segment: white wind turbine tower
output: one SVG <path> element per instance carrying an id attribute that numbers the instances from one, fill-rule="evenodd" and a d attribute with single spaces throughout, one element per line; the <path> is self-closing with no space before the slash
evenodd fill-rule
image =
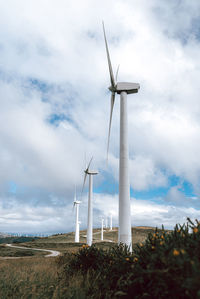
<path id="1" fill-rule="evenodd" d="M 105 227 L 107 230 L 108 226 L 108 219 L 106 215 L 105 220 Z"/>
<path id="2" fill-rule="evenodd" d="M 110 213 L 110 230 L 112 230 L 112 213 Z"/>
<path id="3" fill-rule="evenodd" d="M 109 126 L 107 152 L 108 154 L 110 135 L 111 125 L 113 109 L 115 98 L 115 93 L 120 94 L 120 147 L 119 170 L 119 223 L 118 238 L 118 242 L 128 246 L 131 252 L 132 250 L 131 222 L 130 197 L 130 193 L 129 170 L 129 160 L 128 137 L 128 128 L 127 105 L 127 94 L 137 93 L 140 87 L 139 83 L 115 82 L 110 58 L 106 36 L 105 32 L 104 23 L 103 28 L 106 50 L 109 69 L 110 78 L 111 86 L 108 88 L 111 92 L 111 106 Z M 116 82 L 117 80 L 117 73 L 116 75 Z"/>
<path id="4" fill-rule="evenodd" d="M 87 175 L 89 175 L 89 185 L 88 202 L 88 211 L 87 228 L 87 245 L 91 246 L 92 244 L 93 226 L 93 211 L 92 204 L 93 186 L 93 175 L 97 175 L 98 173 L 97 171 L 93 171 L 89 169 L 91 163 L 93 158 L 92 157 L 87 167 L 84 171 L 85 173 L 83 185 L 82 192 L 86 181 Z"/>
<path id="5" fill-rule="evenodd" d="M 79 221 L 79 205 L 81 202 L 82 201 L 77 201 L 76 196 L 76 188 L 75 188 L 74 203 L 73 207 L 77 208 L 76 209 L 76 219 L 75 234 L 75 242 L 78 243 L 79 243 L 80 230 L 79 229 L 80 222 Z"/>
<path id="6" fill-rule="evenodd" d="M 103 241 L 103 233 L 104 223 L 104 219 L 102 217 L 101 222 L 101 241 Z"/>

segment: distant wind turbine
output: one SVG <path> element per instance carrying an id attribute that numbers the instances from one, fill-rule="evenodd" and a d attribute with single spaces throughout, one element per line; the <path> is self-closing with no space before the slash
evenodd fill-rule
<path id="1" fill-rule="evenodd" d="M 105 228 L 108 228 L 108 219 L 106 215 L 105 220 Z"/>
<path id="2" fill-rule="evenodd" d="M 79 243 L 80 230 L 79 227 L 80 223 L 79 220 L 79 205 L 81 202 L 82 201 L 77 201 L 76 196 L 76 189 L 75 187 L 75 191 L 74 200 L 73 207 L 77 208 L 76 209 L 76 219 L 75 234 L 75 242 L 78 243 Z"/>
<path id="3" fill-rule="evenodd" d="M 84 171 L 85 173 L 83 185 L 82 189 L 82 193 L 85 185 L 87 175 L 89 175 L 89 185 L 88 202 L 88 211 L 87 228 L 87 245 L 91 246 L 92 244 L 93 226 L 93 212 L 92 203 L 93 185 L 93 175 L 97 175 L 99 173 L 96 171 L 91 171 L 89 168 L 93 158 L 92 157 L 87 167 Z"/>
<path id="4" fill-rule="evenodd" d="M 128 246 L 130 251 L 132 251 L 131 221 L 130 198 L 130 193 L 129 170 L 129 160 L 128 137 L 128 128 L 127 105 L 127 94 L 137 93 L 140 87 L 139 83 L 115 82 L 108 47 L 104 25 L 103 22 L 103 28 L 106 50 L 109 70 L 111 86 L 108 88 L 111 92 L 111 105 L 109 127 L 108 137 L 107 154 L 108 155 L 110 136 L 112 116 L 115 99 L 115 93 L 120 94 L 120 147 L 119 170 L 119 223 L 118 238 L 118 242 Z M 116 75 L 116 82 L 117 80 L 117 73 Z"/>
<path id="5" fill-rule="evenodd" d="M 110 230 L 112 230 L 112 213 L 110 213 Z"/>
<path id="6" fill-rule="evenodd" d="M 104 219 L 102 217 L 101 222 L 101 241 L 103 241 L 103 233 L 104 223 Z"/>

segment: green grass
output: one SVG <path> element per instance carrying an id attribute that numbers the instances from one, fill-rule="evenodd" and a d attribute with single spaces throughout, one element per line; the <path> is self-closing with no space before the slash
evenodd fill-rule
<path id="1" fill-rule="evenodd" d="M 6 237 L 0 237 L 0 244 L 4 244 L 7 243 L 11 244 L 12 243 L 18 243 L 34 241 L 38 239 L 37 237 L 23 237 L 25 236 L 18 237 L 14 237 L 8 236 Z"/>
<path id="2" fill-rule="evenodd" d="M 7 247 L 7 246 L 1 244 L 0 247 L 0 257 L 23 257 L 34 256 L 32 257 L 39 256 L 43 256 L 49 254 L 46 252 L 38 251 L 22 249 L 15 248 L 11 247 Z"/>

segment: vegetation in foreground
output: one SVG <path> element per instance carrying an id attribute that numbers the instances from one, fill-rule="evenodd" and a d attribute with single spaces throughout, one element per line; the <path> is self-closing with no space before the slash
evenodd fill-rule
<path id="1" fill-rule="evenodd" d="M 5 299 L 9 298 L 16 299 L 28 298 L 33 299 L 38 298 L 42 299 L 55 298 L 60 298 L 56 294 L 56 290 L 58 283 L 57 266 L 54 258 L 47 259 L 43 257 L 37 257 L 33 258 L 29 258 L 13 260 L 0 260 L 0 298 Z"/>
<path id="2" fill-rule="evenodd" d="M 143 243 L 139 242 L 134 245 L 133 253 L 131 254 L 121 246 L 110 244 L 110 247 L 104 242 L 88 247 L 83 244 L 81 248 L 76 247 L 73 253 L 70 242 L 68 252 L 57 258 L 31 257 L 31 258 L 12 260 L 1 260 L 0 267 L 0 298 L 29 298 L 33 299 L 36 298 L 45 299 L 52 298 L 56 299 L 69 298 L 158 298 L 200 298 L 200 222 L 192 223 L 188 218 L 188 223 L 182 226 L 177 225 L 173 231 L 157 230 L 150 232 L 147 238 Z M 139 234 L 137 240 L 140 240 Z"/>
<path id="3" fill-rule="evenodd" d="M 175 228 L 172 232 L 160 231 L 156 230 L 153 234 L 151 233 L 143 244 L 136 244 L 131 255 L 127 249 L 121 246 L 113 247 L 107 250 L 95 247 L 95 245 L 90 247 L 84 246 L 77 252 L 73 254 L 66 254 L 60 257 L 58 261 L 62 269 L 62 274 L 60 277 L 60 284 L 63 284 L 59 298 L 173 298 L 200 298 L 200 224 L 197 220 L 194 224 L 189 218 L 187 224 L 181 226 L 177 224 Z"/>

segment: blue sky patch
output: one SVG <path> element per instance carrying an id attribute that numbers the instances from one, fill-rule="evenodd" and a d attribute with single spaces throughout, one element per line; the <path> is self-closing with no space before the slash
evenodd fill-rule
<path id="1" fill-rule="evenodd" d="M 15 195 L 17 192 L 17 188 L 18 190 L 17 185 L 14 181 L 10 181 L 9 184 L 9 192 Z"/>
<path id="2" fill-rule="evenodd" d="M 60 122 L 64 121 L 68 121 L 68 122 L 72 123 L 72 119 L 68 116 L 63 114 L 51 114 L 48 119 L 48 122 L 53 125 L 58 126 Z"/>
<path id="3" fill-rule="evenodd" d="M 44 93 L 47 93 L 52 87 L 52 85 L 46 83 L 46 82 L 39 80 L 35 78 L 30 78 L 29 81 L 33 88 L 34 88 Z"/>

